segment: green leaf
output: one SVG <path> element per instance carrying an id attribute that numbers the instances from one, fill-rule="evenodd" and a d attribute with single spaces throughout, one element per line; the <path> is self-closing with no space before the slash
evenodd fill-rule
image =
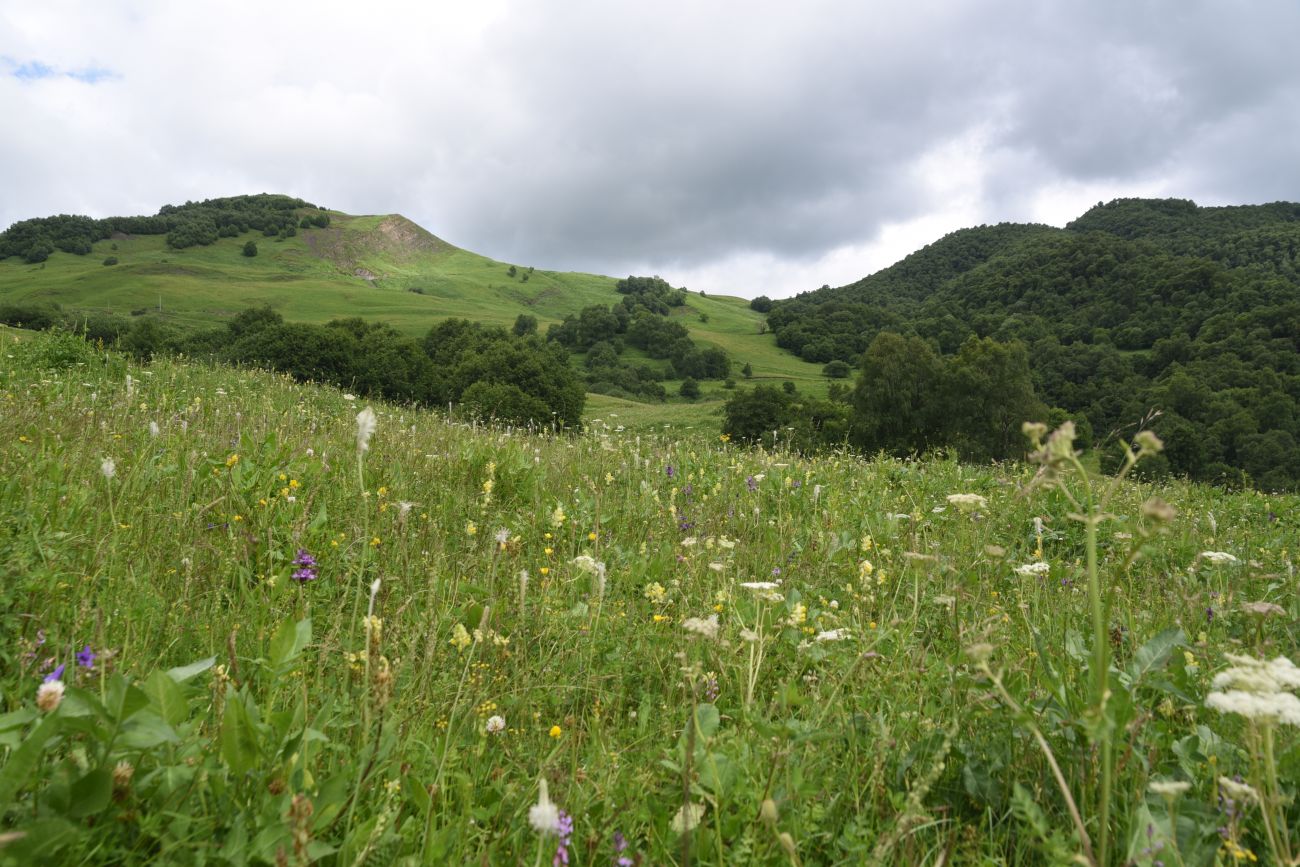
<path id="1" fill-rule="evenodd" d="M 287 673 L 292 664 L 311 641 L 311 619 L 307 618 L 300 621 L 287 620 L 277 629 L 271 640 L 269 651 L 272 670 L 278 677 Z"/>
<path id="2" fill-rule="evenodd" d="M 119 742 L 128 749 L 147 750 L 152 749 L 164 743 L 177 743 L 179 739 L 174 730 L 158 715 L 151 711 L 143 711 L 136 714 L 123 725 Z"/>
<path id="3" fill-rule="evenodd" d="M 119 723 L 127 719 L 149 704 L 149 698 L 143 691 L 131 684 L 121 674 L 115 674 L 109 679 L 105 704 L 112 720 Z"/>
<path id="4" fill-rule="evenodd" d="M 11 755 L 8 761 L 0 771 L 0 804 L 9 804 L 24 784 L 31 780 L 45 744 L 58 730 L 62 722 L 56 711 L 45 717 Z"/>
<path id="5" fill-rule="evenodd" d="M 176 725 L 184 721 L 189 716 L 189 707 L 178 681 L 165 672 L 155 670 L 144 684 L 144 690 L 161 717 L 170 725 Z"/>
<path id="6" fill-rule="evenodd" d="M 1181 628 L 1171 627 L 1156 635 L 1139 648 L 1128 668 L 1128 674 L 1134 685 L 1149 673 L 1164 667 L 1174 649 L 1186 643 L 1186 636 Z"/>
<path id="7" fill-rule="evenodd" d="M 59 863 L 49 861 L 62 849 L 74 841 L 79 833 L 78 827 L 61 818 L 43 818 L 22 824 L 20 832 L 23 836 L 0 849 L 0 863 L 29 865 L 43 863 Z"/>
<path id="8" fill-rule="evenodd" d="M 221 726 L 221 754 L 227 765 L 235 775 L 242 775 L 253 769 L 257 762 L 260 754 L 258 733 L 242 697 L 228 687 L 228 691 Z"/>
<path id="9" fill-rule="evenodd" d="M 706 739 L 712 737 L 720 727 L 720 714 L 716 706 L 710 703 L 698 704 L 695 710 L 695 721 L 698 731 L 698 737 Z"/>
<path id="10" fill-rule="evenodd" d="M 170 669 L 165 674 L 178 684 L 184 682 L 211 668 L 215 662 L 215 656 L 194 662 L 188 665 Z"/>
<path id="11" fill-rule="evenodd" d="M 68 815 L 73 818 L 83 818 L 100 812 L 108 805 L 112 790 L 112 773 L 104 768 L 97 768 L 90 771 L 71 785 Z"/>

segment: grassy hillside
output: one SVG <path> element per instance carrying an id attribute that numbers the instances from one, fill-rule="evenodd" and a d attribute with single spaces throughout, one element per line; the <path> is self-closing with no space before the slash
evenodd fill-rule
<path id="1" fill-rule="evenodd" d="M 638 435 L 611 424 L 583 437 L 549 438 L 450 423 L 437 413 L 377 405 L 376 430 L 359 452 L 354 398 L 271 375 L 161 360 L 141 368 L 65 335 L 34 334 L 0 349 L 0 688 L 0 864 L 538 864 L 663 864 L 1151 864 L 1280 863 L 1300 842 L 1298 729 L 1206 706 L 1229 664 L 1254 704 L 1283 707 L 1297 683 L 1282 660 L 1270 664 L 1287 684 L 1240 676 L 1247 659 L 1298 658 L 1300 610 L 1294 564 L 1300 498 L 1110 481 L 1076 473 L 1058 442 L 1035 485 L 1033 467 L 799 456 L 733 448 L 714 436 Z"/>
<path id="2" fill-rule="evenodd" d="M 181 250 L 168 248 L 164 235 L 117 236 L 96 242 L 87 256 L 56 251 L 44 262 L 29 264 L 16 255 L 0 260 L 0 302 L 48 302 L 79 310 L 126 314 L 136 311 L 181 326 L 209 325 L 251 306 L 270 305 L 290 321 L 319 322 L 350 316 L 386 321 L 401 331 L 420 337 L 437 320 L 454 317 L 508 326 L 524 312 L 538 318 L 541 330 L 588 305 L 617 303 L 614 278 L 581 273 L 529 270 L 527 263 L 516 263 L 516 276 L 509 276 L 509 264 L 457 248 L 401 216 L 351 216 L 332 211 L 328 228 L 304 228 L 294 237 L 279 239 L 252 232 Z M 743 298 L 692 294 L 686 307 L 673 308 L 698 342 L 727 349 L 738 368 L 750 362 L 756 379 L 793 380 L 815 394 L 826 390 L 819 365 L 808 363 L 777 347 L 760 314 L 751 311 Z M 717 399 L 697 403 L 696 418 L 704 418 L 717 409 Z M 256 243 L 260 254 L 249 259 L 240 252 L 248 239 Z M 112 255 L 119 263 L 108 267 L 101 263 Z M 674 394 L 676 383 L 665 383 Z"/>

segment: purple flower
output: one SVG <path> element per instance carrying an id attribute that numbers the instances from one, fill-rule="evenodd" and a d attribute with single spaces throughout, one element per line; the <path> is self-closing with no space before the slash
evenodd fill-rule
<path id="1" fill-rule="evenodd" d="M 49 682 L 63 679 L 62 678 L 66 667 L 64 664 L 60 664 L 52 671 L 44 677 L 43 682 Z"/>
<path id="2" fill-rule="evenodd" d="M 298 549 L 296 559 L 291 562 L 295 565 L 309 568 L 313 568 L 317 566 L 317 560 L 305 549 Z"/>
<path id="3" fill-rule="evenodd" d="M 561 809 L 556 825 L 556 832 L 559 837 L 559 842 L 552 863 L 552 867 L 559 867 L 570 864 L 568 850 L 574 825 L 572 817 Z"/>
<path id="4" fill-rule="evenodd" d="M 674 469 L 672 465 L 667 465 L 665 468 L 666 476 L 671 479 L 674 475 Z"/>
<path id="5" fill-rule="evenodd" d="M 292 573 L 291 578 L 300 583 L 304 583 L 316 580 L 318 576 L 316 570 L 309 568 L 301 568 Z"/>
<path id="6" fill-rule="evenodd" d="M 617 867 L 630 867 L 634 864 L 633 860 L 624 853 L 628 847 L 628 842 L 624 836 L 620 832 L 616 830 L 613 835 L 613 843 L 616 855 L 614 863 Z"/>
<path id="7" fill-rule="evenodd" d="M 97 656 L 89 645 L 85 645 L 81 651 L 76 654 L 76 658 L 77 664 L 85 668 L 92 668 L 95 660 Z"/>
<path id="8" fill-rule="evenodd" d="M 305 549 L 298 549 L 296 558 L 292 561 L 292 565 L 300 567 L 292 573 L 291 578 L 300 583 L 317 580 L 318 575 L 316 558 Z"/>
<path id="9" fill-rule="evenodd" d="M 752 492 L 756 490 L 757 486 L 757 482 L 753 475 L 747 477 L 746 483 L 749 491 Z"/>

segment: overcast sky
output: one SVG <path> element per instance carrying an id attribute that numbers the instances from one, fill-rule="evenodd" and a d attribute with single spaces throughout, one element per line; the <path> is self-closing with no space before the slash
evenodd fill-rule
<path id="1" fill-rule="evenodd" d="M 0 224 L 64 211 L 99 216 L 156 212 L 161 204 L 250 192 L 284 192 L 351 213 L 402 213 L 452 243 L 502 260 L 544 268 L 623 275 L 654 273 L 693 290 L 774 297 L 857 279 L 960 227 L 1004 221 L 1067 222 L 1098 201 L 1124 196 L 1177 196 L 1212 205 L 1300 199 L 1300 2 L 1111 1 L 1015 2 L 812 0 L 785 2 L 490 0 L 443 2 L 75 2 L 0 0 Z"/>

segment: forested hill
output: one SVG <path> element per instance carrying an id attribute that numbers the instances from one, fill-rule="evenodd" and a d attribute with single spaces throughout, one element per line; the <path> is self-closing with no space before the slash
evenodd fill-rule
<path id="1" fill-rule="evenodd" d="M 811 361 L 857 361 L 881 331 L 919 337 L 944 354 L 954 354 L 970 336 L 1022 342 L 1029 351 L 1034 385 L 1040 400 L 1086 419 L 1099 438 L 1137 422 L 1153 409 L 1162 413 L 1154 428 L 1166 441 L 1167 470 L 1203 480 L 1248 482 L 1266 488 L 1296 488 L 1300 472 L 1300 204 L 1202 208 L 1189 201 L 1125 199 L 1095 207 L 1065 228 L 1004 224 L 956 231 L 895 265 L 848 286 L 805 293 L 775 304 L 768 318 L 780 345 Z"/>

